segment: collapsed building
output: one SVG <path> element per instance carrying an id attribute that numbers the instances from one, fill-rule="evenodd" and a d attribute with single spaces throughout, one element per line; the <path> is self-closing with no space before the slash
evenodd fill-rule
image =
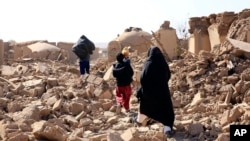
<path id="1" fill-rule="evenodd" d="M 247 42 L 249 43 L 250 34 L 249 27 L 248 18 L 250 15 L 250 11 L 249 9 L 245 9 L 238 13 L 232 12 L 225 12 L 217 14 L 212 14 L 207 17 L 206 16 L 200 17 L 191 17 L 189 21 L 190 28 L 189 31 L 190 35 L 189 42 L 189 51 L 195 54 L 197 54 L 202 50 L 209 51 L 213 51 L 217 48 L 222 44 L 227 41 L 228 38 L 235 39 L 241 41 Z M 236 37 L 236 32 L 241 32 L 240 37 Z"/>
<path id="2" fill-rule="evenodd" d="M 37 140 L 42 140 L 73 141 L 79 140 L 94 141 L 129 141 L 133 140 L 140 141 L 158 141 L 163 139 L 162 129 L 162 125 L 157 122 L 151 125 L 138 127 L 131 123 L 130 117 L 123 111 L 119 114 L 116 114 L 114 103 L 115 103 L 114 93 L 115 85 L 115 78 L 103 79 L 108 70 L 109 60 L 106 58 L 98 58 L 96 63 L 91 68 L 91 74 L 84 76 L 85 84 L 79 78 L 79 71 L 77 65 L 65 63 L 64 60 L 55 60 L 39 59 L 35 61 L 26 59 L 18 59 L 24 54 L 15 54 L 14 50 L 19 50 L 21 45 L 9 45 L 10 49 L 2 50 L 5 43 L 1 40 L 0 45 L 0 56 L 8 56 L 7 60 L 12 62 L 8 63 L 1 61 L 7 65 L 1 65 L 0 86 L 0 140 L 22 141 Z M 233 16 L 238 18 L 234 19 L 231 24 L 226 26 L 228 29 L 219 34 L 215 32 L 209 34 L 210 31 L 205 30 L 211 26 L 201 26 L 203 31 L 198 31 L 201 29 L 194 29 L 192 34 L 197 34 L 190 37 L 190 46 L 192 49 L 185 50 L 180 54 L 181 58 L 172 60 L 169 64 L 172 74 L 169 85 L 173 101 L 176 118 L 174 124 L 176 135 L 172 140 L 206 140 L 229 141 L 229 132 L 231 124 L 250 125 L 250 115 L 250 71 L 249 67 L 250 61 L 249 25 L 250 21 L 248 14 L 247 9 Z M 140 72 L 142 68 L 143 63 L 146 59 L 146 52 L 136 52 L 131 54 L 131 64 L 134 70 Z M 158 43 L 160 47 L 164 47 L 162 37 L 169 35 L 155 33 L 151 37 L 159 37 L 152 40 L 145 40 L 149 45 Z M 131 100 L 131 111 L 137 112 L 139 105 L 134 94 Z M 159 29 L 173 33 L 173 29 L 169 28 L 168 22 L 164 22 L 163 26 Z M 25 44 L 25 49 L 30 53 L 34 49 L 31 45 L 38 42 L 34 42 L 31 44 Z M 135 93 L 140 84 L 136 82 L 132 93 Z M 228 66 L 228 60 L 233 64 L 233 73 Z M 139 81 L 137 72 L 134 77 L 135 82 Z M 123 47 L 120 42 L 116 42 L 119 47 Z M 227 11 L 227 15 L 233 14 Z M 198 18 L 190 18 L 194 21 Z M 39 42 L 39 46 L 44 44 Z M 8 54 L 4 53 L 8 50 Z M 16 59 L 12 59 L 15 55 Z M 27 52 L 25 56 L 29 55 Z"/>
<path id="3" fill-rule="evenodd" d="M 108 48 L 107 46 L 108 54 L 108 59 L 111 63 L 112 62 L 116 60 L 116 54 L 120 52 L 124 47 L 129 46 L 134 50 L 138 51 L 139 52 L 143 52 L 147 51 L 147 50 L 150 45 L 144 38 L 149 40 L 153 37 L 152 36 L 150 33 L 144 31 L 140 28 L 131 27 L 127 29 L 125 29 L 125 30 L 122 34 L 118 35 L 118 37 L 108 43 Z M 144 37 L 143 39 L 142 37 L 142 36 Z"/>
<path id="4" fill-rule="evenodd" d="M 125 31 L 116 38 L 114 40 L 110 41 L 107 48 L 108 52 L 108 60 L 111 62 L 116 60 L 115 57 L 117 53 L 122 51 L 121 50 L 125 47 L 130 46 L 132 51 L 133 50 L 134 50 L 139 54 L 146 52 L 151 46 L 156 46 L 160 47 L 163 52 L 168 56 L 170 60 L 176 58 L 177 54 L 178 40 L 175 29 L 170 27 L 170 22 L 168 21 L 164 21 L 164 22 L 156 32 L 150 31 L 153 33 L 149 33 L 144 31 L 140 28 L 136 27 L 132 27 L 125 29 Z"/>
<path id="5" fill-rule="evenodd" d="M 11 63 L 9 62 L 13 60 L 34 59 L 44 59 L 62 61 L 66 63 L 75 63 L 78 59 L 76 55 L 72 52 L 72 47 L 74 43 L 66 42 L 49 42 L 46 40 L 36 40 L 24 42 L 20 42 L 18 43 L 14 41 L 11 41 L 5 42 L 2 40 L 0 40 L 0 65 Z M 96 48 L 92 55 L 90 59 L 94 60 L 100 57 L 104 57 L 99 53 L 104 49 L 97 47 Z"/>

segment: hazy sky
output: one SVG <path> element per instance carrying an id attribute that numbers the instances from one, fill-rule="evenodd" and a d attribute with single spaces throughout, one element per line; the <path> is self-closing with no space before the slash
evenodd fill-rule
<path id="1" fill-rule="evenodd" d="M 139 27 L 148 32 L 156 31 L 165 20 L 169 20 L 172 27 L 176 28 L 188 22 L 188 17 L 199 16 L 207 16 L 213 13 L 220 13 L 226 11 L 233 11 L 237 13 L 246 8 L 250 8 L 250 2 L 247 0 L 0 0 L 1 9 L 0 10 L 0 38 L 5 41 L 12 40 L 19 42 L 31 40 L 65 41 L 70 42 L 75 42 L 83 34 L 85 35 L 94 42 L 108 42 L 115 38 L 119 34 L 123 32 L 123 30 L 131 26 L 135 27 Z"/>

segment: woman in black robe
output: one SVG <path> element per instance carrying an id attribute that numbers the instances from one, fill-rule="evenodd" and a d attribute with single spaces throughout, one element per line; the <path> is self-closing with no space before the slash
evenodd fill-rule
<path id="1" fill-rule="evenodd" d="M 139 106 L 140 113 L 146 115 L 146 116 L 155 120 L 163 124 L 164 126 L 163 130 L 165 134 L 170 135 L 174 133 L 173 130 L 173 125 L 175 117 L 171 98 L 169 89 L 168 82 L 171 76 L 171 73 L 168 65 L 161 51 L 158 47 L 151 47 L 148 51 L 148 58 L 145 63 L 142 72 L 140 80 L 141 86 L 141 87 L 138 92 L 137 96 L 140 102 L 140 108 Z"/>

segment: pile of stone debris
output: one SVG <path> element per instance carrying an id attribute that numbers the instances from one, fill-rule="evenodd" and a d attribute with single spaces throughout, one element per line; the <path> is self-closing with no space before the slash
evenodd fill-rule
<path id="1" fill-rule="evenodd" d="M 161 130 L 162 126 L 159 122 L 148 126 L 138 127 L 131 123 L 131 118 L 123 111 L 119 114 L 116 113 L 114 93 L 115 81 L 112 77 L 106 81 L 102 78 L 111 64 L 105 59 L 99 59 L 91 67 L 91 74 L 84 77 L 86 83 L 82 83 L 77 65 L 70 65 L 55 61 L 43 60 L 34 60 L 30 59 L 17 62 L 13 62 L 11 66 L 2 65 L 1 69 L 0 86 L 0 139 L 13 141 L 20 140 L 24 141 L 33 140 L 56 140 L 81 141 L 85 140 L 96 141 L 117 141 L 121 140 L 128 141 L 134 140 L 138 141 L 155 140 L 162 140 L 163 136 Z M 241 55 L 237 56 L 234 49 L 227 51 L 220 55 L 205 51 L 201 51 L 197 56 L 185 51 L 182 55 L 182 59 L 175 60 L 169 64 L 172 74 L 170 85 L 176 115 L 175 128 L 177 132 L 173 139 L 178 140 L 186 139 L 193 140 L 225 140 L 229 139 L 229 128 L 230 124 L 249 124 L 250 114 L 250 109 L 248 104 L 250 101 L 250 70 L 249 68 L 250 60 Z M 144 62 L 146 58 L 145 54 L 137 55 L 135 54 L 131 56 L 131 60 L 135 73 L 134 93 L 139 84 L 137 80 Z M 133 96 L 131 100 L 131 110 L 135 113 L 138 109 L 137 99 Z M 228 74 L 227 61 L 231 61 L 234 66 L 234 72 Z"/>
<path id="2" fill-rule="evenodd" d="M 115 84 L 115 80 L 111 75 L 107 76 L 106 75 L 111 65 L 106 58 L 100 58 L 91 65 L 91 74 L 80 77 L 79 73 L 78 66 L 74 64 L 66 64 L 59 61 L 55 61 L 36 59 L 27 59 L 16 61 L 12 61 L 11 65 L 1 65 L 0 71 L 0 140 L 17 141 L 55 140 L 58 141 L 162 141 L 163 136 L 162 131 L 162 126 L 159 122 L 151 125 L 138 127 L 131 122 L 131 117 L 123 111 L 117 115 L 116 111 L 114 94 Z M 250 28 L 245 28 L 248 18 L 234 25 L 229 30 L 228 39 L 212 51 L 201 51 L 196 55 L 184 50 L 180 56 L 180 58 L 169 63 L 172 74 L 171 80 L 169 83 L 175 110 L 176 117 L 174 125 L 176 133 L 170 140 L 207 140 L 228 141 L 230 125 L 235 124 L 250 124 L 250 109 L 249 105 L 250 99 L 250 61 L 249 52 L 250 44 L 240 39 L 243 32 L 237 32 L 236 29 L 247 30 Z M 133 86 L 133 94 L 139 86 L 139 78 L 141 69 L 146 58 L 146 53 L 144 54 L 131 54 L 131 61 L 135 74 Z M 131 99 L 131 111 L 136 113 L 139 105 L 134 94 Z"/>

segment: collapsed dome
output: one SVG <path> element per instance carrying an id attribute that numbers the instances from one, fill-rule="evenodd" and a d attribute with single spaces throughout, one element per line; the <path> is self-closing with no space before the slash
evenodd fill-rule
<path id="1" fill-rule="evenodd" d="M 117 41 L 121 44 L 121 48 L 122 47 L 130 46 L 132 50 L 137 50 L 139 52 L 146 52 L 150 46 L 150 42 L 153 36 L 149 33 L 144 31 L 140 28 L 135 27 L 132 27 L 125 29 L 125 31 L 120 35 L 116 38 L 116 42 Z"/>

